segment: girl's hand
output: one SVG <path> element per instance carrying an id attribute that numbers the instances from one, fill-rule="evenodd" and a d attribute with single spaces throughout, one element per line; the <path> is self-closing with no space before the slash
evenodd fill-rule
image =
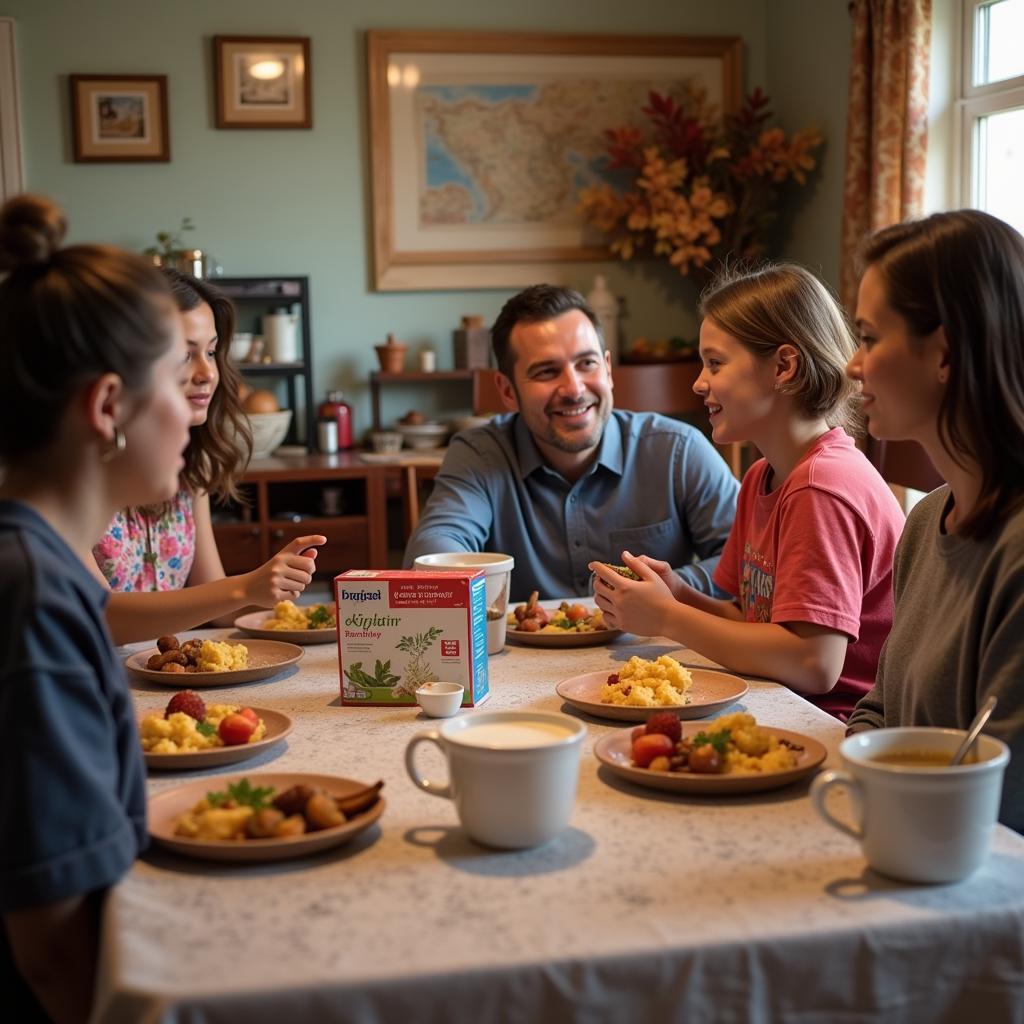
<path id="1" fill-rule="evenodd" d="M 665 585 L 674 598 L 678 601 L 684 601 L 687 586 L 678 574 L 674 572 L 669 563 L 643 555 L 634 558 L 624 551 L 624 555 L 630 557 L 634 564 L 630 566 L 638 575 L 642 575 L 636 565 L 637 561 L 649 567 Z"/>
<path id="2" fill-rule="evenodd" d="M 594 562 L 588 566 L 599 577 L 594 588 L 595 601 L 602 611 L 606 623 L 613 628 L 621 629 L 641 635 L 663 635 L 666 612 L 676 603 L 668 584 L 645 559 L 633 556 L 628 552 L 623 552 L 623 563 L 642 578 L 638 581 L 627 579 L 604 563 Z M 651 560 L 658 567 L 666 564 Z"/>
<path id="3" fill-rule="evenodd" d="M 292 600 L 300 594 L 311 581 L 315 568 L 316 549 L 326 543 L 326 537 L 318 534 L 295 538 L 262 566 L 246 575 L 245 591 L 247 602 L 263 607 L 271 607 L 279 601 Z"/>

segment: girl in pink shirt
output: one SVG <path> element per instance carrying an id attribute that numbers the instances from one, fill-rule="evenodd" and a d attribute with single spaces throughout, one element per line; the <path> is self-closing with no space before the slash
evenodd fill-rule
<path id="1" fill-rule="evenodd" d="M 702 298 L 700 348 L 704 369 L 693 387 L 707 407 L 716 443 L 751 442 L 765 455 L 744 475 L 734 525 L 715 573 L 715 584 L 736 598 L 722 601 L 696 592 L 659 559 L 623 552 L 623 561 L 642 578 L 629 582 L 599 562 L 591 566 L 599 578 L 595 597 L 610 625 L 639 633 L 668 636 L 733 670 L 778 679 L 842 721 L 873 684 L 880 651 L 892 621 L 891 576 L 894 552 L 904 517 L 892 493 L 843 428 L 850 422 L 855 389 L 843 371 L 857 345 L 844 315 L 825 285 L 796 265 L 780 265 L 720 278 Z"/>

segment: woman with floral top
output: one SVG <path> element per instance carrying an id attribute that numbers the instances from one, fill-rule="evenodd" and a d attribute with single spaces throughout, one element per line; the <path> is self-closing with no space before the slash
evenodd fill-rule
<path id="1" fill-rule="evenodd" d="M 187 629 L 250 605 L 267 606 L 296 597 L 313 578 L 316 548 L 327 540 L 318 534 L 296 538 L 258 569 L 242 575 L 226 577 L 213 534 L 210 495 L 225 500 L 238 497 L 237 477 L 251 450 L 251 439 L 239 397 L 239 375 L 227 359 L 228 343 L 234 332 L 234 311 L 231 302 L 212 285 L 168 268 L 166 273 L 181 316 L 188 347 L 188 372 L 184 392 L 192 414 L 190 437 L 178 491 L 171 500 L 160 505 L 126 508 L 117 514 L 93 552 L 99 570 L 113 592 L 107 606 L 108 624 L 115 642 L 126 643 Z"/>

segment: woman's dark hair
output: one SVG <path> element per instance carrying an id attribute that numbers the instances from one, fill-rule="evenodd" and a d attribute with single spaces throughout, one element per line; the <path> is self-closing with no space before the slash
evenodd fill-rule
<path id="1" fill-rule="evenodd" d="M 957 529 L 961 534 L 978 538 L 986 536 L 1024 502 L 1024 237 L 1003 221 L 977 210 L 959 210 L 885 228 L 867 239 L 860 251 L 863 266 L 873 268 L 881 279 L 889 305 L 905 320 L 912 337 L 925 338 L 941 327 L 949 347 L 949 380 L 938 411 L 938 433 L 944 448 L 960 465 L 977 464 L 982 483 L 977 503 Z"/>
<path id="2" fill-rule="evenodd" d="M 593 325 L 603 348 L 603 337 L 597 316 L 580 293 L 572 289 L 544 284 L 538 284 L 529 287 L 514 296 L 505 303 L 491 329 L 491 343 L 499 371 L 512 380 L 514 359 L 510 344 L 511 333 L 517 324 L 546 322 L 572 310 L 580 310 Z"/>
<path id="3" fill-rule="evenodd" d="M 755 269 L 738 267 L 722 271 L 701 295 L 699 315 L 709 319 L 760 358 L 770 357 L 782 344 L 790 344 L 800 353 L 794 379 L 785 386 L 785 393 L 791 395 L 809 417 L 822 417 L 831 426 L 842 426 L 854 432 L 859 425 L 854 410 L 856 387 L 844 371 L 857 346 L 851 327 L 838 301 L 824 284 L 808 270 L 795 264 L 766 264 Z"/>
<path id="4" fill-rule="evenodd" d="M 172 268 L 165 268 L 164 272 L 179 310 L 189 312 L 206 303 L 212 311 L 217 338 L 215 357 L 219 380 L 211 401 L 206 422 L 190 430 L 190 441 L 184 455 L 185 467 L 181 475 L 182 484 L 191 492 L 206 491 L 221 501 L 239 498 L 237 478 L 251 456 L 252 444 L 251 430 L 239 396 L 241 378 L 229 357 L 229 345 L 234 334 L 235 312 L 232 302 L 213 285 Z"/>
<path id="5" fill-rule="evenodd" d="M 11 199 L 0 208 L 0 274 L 6 274 L 0 282 L 0 377 L 4 382 L 4 400 L 0 404 L 0 460 L 14 464 L 35 456 L 53 442 L 62 419 L 78 388 L 107 372 L 119 375 L 128 394 L 142 395 L 150 386 L 153 364 L 166 352 L 173 337 L 173 311 L 166 282 L 155 268 L 139 256 L 105 245 L 78 245 L 60 248 L 67 226 L 62 212 L 48 199 L 26 194 Z"/>

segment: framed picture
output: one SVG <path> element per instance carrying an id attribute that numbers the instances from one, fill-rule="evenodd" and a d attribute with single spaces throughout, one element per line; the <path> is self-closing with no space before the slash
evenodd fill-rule
<path id="1" fill-rule="evenodd" d="M 73 133 L 73 157 L 75 162 L 168 162 L 170 157 L 167 94 L 167 79 L 165 75 L 88 75 L 74 74 L 69 76 Z"/>
<path id="2" fill-rule="evenodd" d="M 577 213 L 578 191 L 608 175 L 604 131 L 639 121 L 650 90 L 667 91 L 685 84 L 704 89 L 710 102 L 722 109 L 736 109 L 741 99 L 741 40 L 736 37 L 677 37 L 372 31 L 368 33 L 369 114 L 372 175 L 375 286 L 381 290 L 515 287 L 543 280 L 563 284 L 571 262 L 609 258 L 607 249 Z"/>
<path id="3" fill-rule="evenodd" d="M 216 126 L 225 129 L 308 129 L 312 127 L 310 39 L 305 37 L 238 37 L 214 36 L 216 107 Z"/>

